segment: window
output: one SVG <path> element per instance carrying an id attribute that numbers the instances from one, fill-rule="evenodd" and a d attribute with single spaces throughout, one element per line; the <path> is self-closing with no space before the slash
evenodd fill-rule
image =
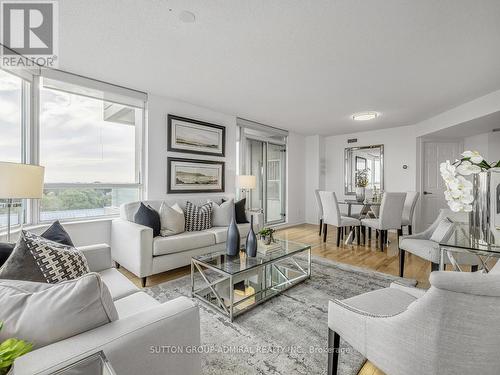
<path id="1" fill-rule="evenodd" d="M 23 206 L 12 210 L 11 219 L 13 224 L 21 223 L 21 217 L 27 217 L 26 222 L 32 224 L 59 219 L 67 220 L 116 215 L 122 203 L 141 199 L 142 193 L 141 175 L 143 126 L 147 94 L 64 72 L 46 69 L 42 71 L 34 69 L 11 73 L 0 69 L 0 161 L 21 162 L 43 165 L 45 169 L 45 186 L 43 200 L 23 202 Z M 7 224 L 6 210 L 2 205 L 0 199 L 0 229 Z M 32 116 L 30 112 L 30 100 L 38 103 L 39 112 Z"/>
<path id="2" fill-rule="evenodd" d="M 29 101 L 30 83 L 20 77 L 0 69 L 0 160 L 3 161 L 20 163 L 24 161 L 26 156 L 24 147 L 26 130 L 26 120 L 29 114 Z M 24 215 L 25 201 L 14 202 L 18 206 L 11 209 L 11 224 L 15 226 L 23 222 Z M 7 214 L 7 208 L 2 205 L 0 200 L 0 228 L 6 227 L 8 219 Z"/>
<path id="3" fill-rule="evenodd" d="M 142 134 L 143 108 L 106 101 L 106 93 L 50 79 L 43 78 L 40 90 L 40 130 L 39 134 L 40 164 L 45 167 L 45 189 L 40 208 L 40 221 L 103 216 L 117 214 L 121 203 L 139 199 L 140 193 L 139 179 L 140 161 L 140 139 Z"/>
<path id="4" fill-rule="evenodd" d="M 257 187 L 246 193 L 248 208 L 263 210 L 266 225 L 281 223 L 285 221 L 287 204 L 286 199 L 286 145 L 288 132 L 242 119 L 238 119 L 238 124 L 240 128 L 238 144 L 239 155 L 238 160 L 238 169 L 242 175 L 255 175 Z"/>

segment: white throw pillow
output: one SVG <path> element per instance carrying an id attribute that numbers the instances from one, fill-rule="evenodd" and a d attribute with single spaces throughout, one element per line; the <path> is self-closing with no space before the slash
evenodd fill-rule
<path id="1" fill-rule="evenodd" d="M 229 201 L 224 202 L 219 205 L 211 200 L 207 201 L 212 204 L 213 213 L 212 216 L 212 225 L 217 227 L 222 226 L 229 226 L 233 217 L 235 208 L 234 199 L 227 200 Z"/>
<path id="2" fill-rule="evenodd" d="M 449 218 L 444 218 L 446 219 L 442 219 L 434 231 L 430 239 L 432 241 L 439 243 L 445 239 L 451 232 L 453 228 L 454 224 Z"/>
<path id="3" fill-rule="evenodd" d="M 184 213 L 182 209 L 177 203 L 171 207 L 163 201 L 159 211 L 161 225 L 161 229 L 160 234 L 165 237 L 170 236 L 181 233 L 185 231 L 185 218 Z"/>
<path id="4" fill-rule="evenodd" d="M 97 273 L 88 273 L 80 278 L 55 284 L 51 284 L 16 280 L 0 280 L 0 321 L 4 321 L 3 328 L 0 332 L 0 343 L 11 336 L 33 343 L 35 349 L 45 346 L 98 327 L 118 319 L 118 314 L 113 302 L 110 292 Z"/>

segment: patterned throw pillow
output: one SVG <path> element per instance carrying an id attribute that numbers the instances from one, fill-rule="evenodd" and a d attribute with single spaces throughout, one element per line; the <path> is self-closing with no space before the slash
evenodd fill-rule
<path id="1" fill-rule="evenodd" d="M 186 204 L 185 217 L 186 215 L 185 223 L 186 227 L 186 231 L 201 231 L 212 227 L 212 203 L 210 202 L 206 203 L 201 206 L 197 206 L 192 203 L 188 201 Z"/>
<path id="2" fill-rule="evenodd" d="M 72 280 L 91 272 L 86 259 L 82 252 L 70 246 L 63 245 L 46 239 L 26 231 L 22 231 L 22 235 L 26 244 L 38 267 L 48 283 L 58 283 L 63 281 Z"/>

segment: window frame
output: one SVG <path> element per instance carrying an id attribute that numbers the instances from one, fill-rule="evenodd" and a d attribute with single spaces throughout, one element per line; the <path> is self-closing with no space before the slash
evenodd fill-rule
<path id="1" fill-rule="evenodd" d="M 136 182 L 132 183 L 44 183 L 44 189 L 84 188 L 100 189 L 125 188 L 138 189 L 138 199 L 143 200 L 145 184 L 143 180 L 143 172 L 145 168 L 145 146 L 148 105 L 148 95 L 142 92 L 62 71 L 53 69 L 44 69 L 43 73 L 40 69 L 17 69 L 13 71 L 4 69 L 8 74 L 13 74 L 23 79 L 22 106 L 23 110 L 22 117 L 22 127 L 21 162 L 30 164 L 39 165 L 40 161 L 40 100 L 41 80 L 45 77 L 67 83 L 74 83 L 78 85 L 87 83 L 91 88 L 115 95 L 119 95 L 127 92 L 131 93 L 130 100 L 142 100 L 142 106 L 135 105 L 132 107 L 142 109 L 142 119 L 140 129 L 136 130 L 135 153 L 136 166 L 135 177 Z M 24 212 L 24 225 L 32 225 L 45 224 L 49 221 L 41 221 L 41 199 L 36 199 L 23 200 Z M 61 219 L 62 222 L 78 222 L 116 218 L 118 214 L 106 215 Z"/>

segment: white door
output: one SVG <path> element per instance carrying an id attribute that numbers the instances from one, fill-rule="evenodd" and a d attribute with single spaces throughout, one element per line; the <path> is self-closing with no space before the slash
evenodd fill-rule
<path id="1" fill-rule="evenodd" d="M 445 186 L 440 174 L 439 164 L 447 160 L 453 161 L 459 158 L 463 148 L 462 142 L 458 141 L 423 141 L 423 169 L 422 173 L 423 177 L 422 206 L 422 220 L 425 229 L 432 224 L 438 215 L 440 209 L 448 207 L 444 196 Z"/>

